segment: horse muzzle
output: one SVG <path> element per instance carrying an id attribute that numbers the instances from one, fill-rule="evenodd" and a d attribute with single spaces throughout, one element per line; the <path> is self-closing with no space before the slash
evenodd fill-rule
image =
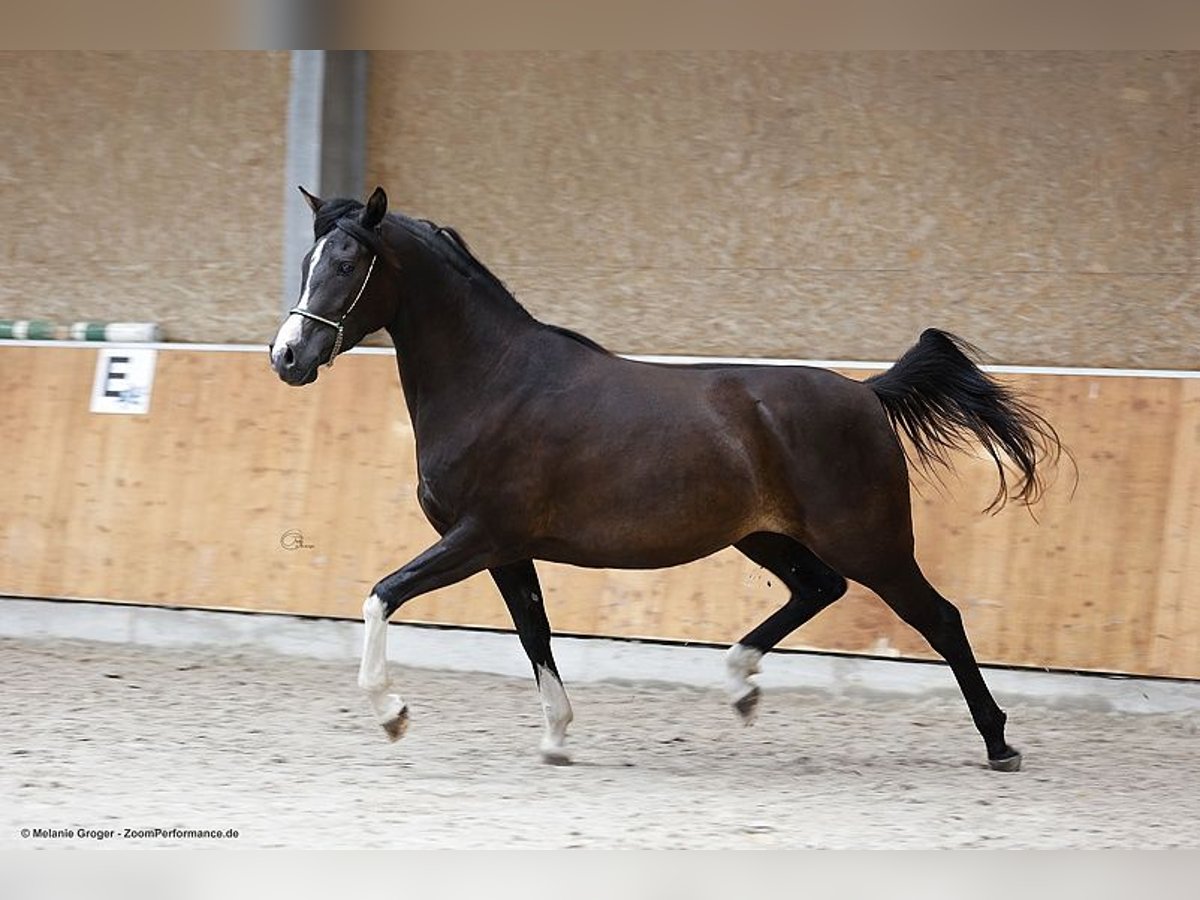
<path id="1" fill-rule="evenodd" d="M 311 383 L 317 379 L 319 371 L 317 358 L 307 358 L 307 354 L 298 353 L 290 342 L 279 346 L 269 345 L 271 366 L 283 382 L 292 386 L 303 386 Z"/>

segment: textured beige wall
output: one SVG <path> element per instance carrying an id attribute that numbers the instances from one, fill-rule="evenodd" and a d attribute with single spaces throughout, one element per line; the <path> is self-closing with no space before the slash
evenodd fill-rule
<path id="1" fill-rule="evenodd" d="M 372 55 L 368 171 L 391 191 L 393 205 L 456 226 L 536 315 L 580 329 L 619 351 L 889 359 L 929 325 L 953 329 L 1009 363 L 1200 368 L 1195 209 L 1200 190 L 1197 154 L 1200 53 L 1059 54 L 424 53 Z"/>
<path id="2" fill-rule="evenodd" d="M 159 321 L 172 340 L 267 341 L 279 319 L 283 171 L 289 68 L 288 53 L 0 53 L 0 206 L 7 220 L 0 242 L 0 318 L 48 318 L 62 323 L 80 319 Z"/>
<path id="3" fill-rule="evenodd" d="M 456 225 L 536 315 L 581 329 L 619 351 L 887 359 L 896 356 L 927 324 L 958 330 L 1003 362 L 1200 368 L 1195 198 L 1200 196 L 1200 54 L 566 54 L 372 54 L 368 180 L 387 185 L 398 207 Z M 260 342 L 278 323 L 288 54 L 189 53 L 185 54 L 13 53 L 0 55 L 0 200 L 11 221 L 0 240 L 0 317 L 152 319 L 177 340 Z"/>

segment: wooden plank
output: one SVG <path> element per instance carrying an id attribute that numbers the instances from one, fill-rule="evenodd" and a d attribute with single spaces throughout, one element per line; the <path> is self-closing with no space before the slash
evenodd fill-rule
<path id="1" fill-rule="evenodd" d="M 1200 467 L 1196 459 L 1196 449 L 1200 439 L 1200 382 L 1188 381 L 1180 386 L 1177 427 L 1170 476 L 1166 486 L 1167 508 L 1162 527 L 1163 550 L 1152 608 L 1155 616 L 1152 628 L 1148 629 L 1150 642 L 1150 667 L 1159 672 L 1191 672 L 1200 656 L 1200 602 L 1196 601 L 1195 575 L 1200 571 L 1200 543 L 1194 536 L 1200 528 Z"/>
<path id="2" fill-rule="evenodd" d="M 0 593 L 30 596 L 101 598 L 126 602 L 256 610 L 356 618 L 371 585 L 436 539 L 416 504 L 413 442 L 391 357 L 350 355 L 304 391 L 279 384 L 258 354 L 168 350 L 160 353 L 151 409 L 147 416 L 92 415 L 87 406 L 97 350 L 55 347 L 2 347 L 0 351 L 0 407 L 11 474 L 0 489 Z M 941 487 L 920 480 L 913 498 L 919 560 L 935 586 L 960 606 L 981 661 L 1200 678 L 1200 606 L 1191 587 L 1200 579 L 1200 546 L 1190 537 L 1200 519 L 1200 380 L 1024 375 L 1010 378 L 1019 389 L 1036 395 L 1078 460 L 1080 486 L 1072 498 L 1069 468 L 1033 515 L 1013 505 L 994 517 L 981 515 L 996 482 L 989 459 L 966 457 Z M 776 579 L 730 549 L 689 567 L 653 572 L 591 571 L 553 565 L 540 566 L 552 622 L 559 632 L 728 643 L 743 635 L 787 599 Z M 932 651 L 870 592 L 854 585 L 848 596 L 785 641 L 785 647 L 929 658 Z M 398 620 L 508 628 L 508 614 L 485 574 L 416 600 L 401 610 Z M 289 532 L 305 546 L 285 549 Z"/>

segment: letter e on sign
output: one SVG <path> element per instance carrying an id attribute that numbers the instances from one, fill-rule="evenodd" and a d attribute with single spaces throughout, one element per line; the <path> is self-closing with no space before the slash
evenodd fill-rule
<path id="1" fill-rule="evenodd" d="M 95 413 L 144 414 L 148 413 L 155 369 L 157 351 L 152 349 L 135 348 L 99 349 L 91 398 L 90 410 Z"/>

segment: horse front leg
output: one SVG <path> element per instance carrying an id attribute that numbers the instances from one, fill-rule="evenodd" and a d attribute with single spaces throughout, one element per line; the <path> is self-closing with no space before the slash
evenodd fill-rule
<path id="1" fill-rule="evenodd" d="M 376 720 L 382 726 L 390 741 L 398 740 L 407 730 L 409 718 L 407 706 L 399 694 L 389 692 L 391 684 L 387 669 L 387 620 L 401 605 L 417 596 L 460 581 L 483 570 L 494 562 L 489 548 L 474 528 L 467 524 L 448 531 L 438 542 L 407 564 L 380 581 L 363 604 L 364 644 L 358 679 L 359 686 L 366 694 Z"/>
<path id="2" fill-rule="evenodd" d="M 545 718 L 545 730 L 540 746 L 541 759 L 548 764 L 563 765 L 570 763 L 570 755 L 565 746 L 567 728 L 573 719 L 573 712 L 551 652 L 551 630 L 533 561 L 526 560 L 490 570 L 508 608 L 520 639 L 532 666 Z"/>

